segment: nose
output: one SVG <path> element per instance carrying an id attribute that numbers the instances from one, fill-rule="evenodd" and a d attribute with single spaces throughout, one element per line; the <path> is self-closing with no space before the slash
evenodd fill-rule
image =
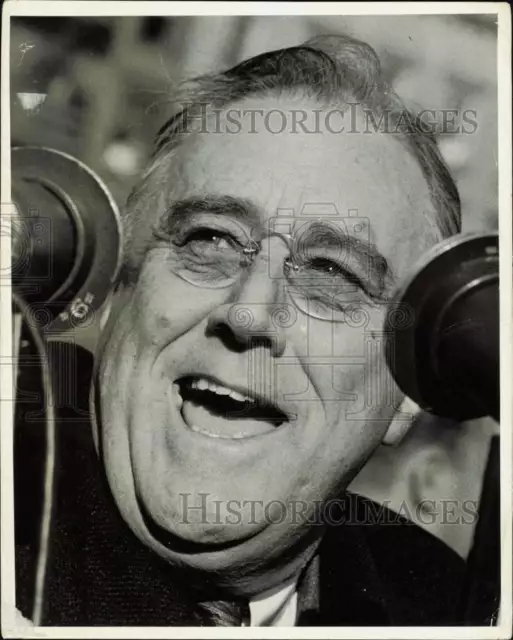
<path id="1" fill-rule="evenodd" d="M 266 346 L 274 357 L 278 357 L 284 353 L 286 346 L 286 330 L 295 321 L 295 309 L 288 303 L 280 300 L 283 287 L 282 283 L 283 271 L 271 275 L 269 261 L 260 255 L 243 279 L 233 291 L 229 301 L 215 308 L 209 315 L 207 330 L 210 335 L 215 335 L 223 341 L 228 348 L 238 351 L 244 351 L 259 346 Z"/>

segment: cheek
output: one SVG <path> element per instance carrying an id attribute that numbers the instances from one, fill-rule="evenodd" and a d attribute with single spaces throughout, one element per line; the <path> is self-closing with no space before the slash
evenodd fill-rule
<path id="1" fill-rule="evenodd" d="M 136 356 L 136 349 L 132 340 L 131 319 L 127 308 L 121 313 L 115 309 L 115 317 L 111 318 L 105 330 L 104 342 L 101 351 L 98 355 L 98 367 L 97 390 L 99 399 L 97 421 L 100 432 L 100 438 L 104 465 L 112 492 L 125 517 L 130 520 L 134 508 L 133 493 L 133 480 L 130 460 L 129 437 L 127 425 L 127 417 L 129 409 L 129 395 L 126 391 L 130 388 L 133 371 L 132 364 Z"/>
<path id="2" fill-rule="evenodd" d="M 382 329 L 385 316 L 385 307 L 373 309 L 364 308 L 345 323 L 332 324 L 310 331 L 309 350 L 305 363 L 312 357 L 322 357 L 322 362 L 308 367 L 311 381 L 332 420 L 353 420 L 360 417 L 369 418 L 376 414 L 386 414 L 395 407 L 397 388 L 387 366 L 385 358 L 386 335 Z"/>
<path id="3" fill-rule="evenodd" d="M 339 326 L 333 336 L 333 344 L 344 345 L 344 351 L 339 349 L 339 355 L 332 355 L 332 364 L 327 363 L 309 368 L 311 383 L 316 389 L 325 416 L 321 443 L 317 449 L 316 480 L 313 475 L 310 480 L 312 484 L 325 483 L 331 478 L 338 489 L 347 484 L 381 442 L 395 412 L 398 401 L 402 397 L 390 374 L 384 358 L 384 334 L 380 331 L 373 331 L 370 323 L 364 328 Z M 374 319 L 373 326 L 381 326 L 382 312 L 379 317 Z"/>
<path id="4" fill-rule="evenodd" d="M 226 290 L 212 289 L 200 289 L 172 273 L 166 264 L 166 249 L 154 249 L 148 254 L 144 264 L 134 293 L 133 304 L 135 308 L 134 319 L 134 328 L 142 345 L 147 346 L 160 347 L 177 338 L 204 320 L 217 305 L 222 304 L 226 295 Z"/>

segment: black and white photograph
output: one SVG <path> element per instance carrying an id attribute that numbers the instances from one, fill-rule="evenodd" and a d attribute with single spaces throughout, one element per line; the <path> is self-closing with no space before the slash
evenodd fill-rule
<path id="1" fill-rule="evenodd" d="M 507 3 L 367 3 L 306 3 L 41 2 L 22 0 L 3 4 L 2 70 L 1 340 L 2 482 L 2 635 L 7 638 L 54 637 L 223 637 L 226 627 L 277 627 L 259 636 L 242 629 L 239 637 L 302 637 L 321 627 L 333 637 L 511 637 L 511 442 L 511 12 Z"/>

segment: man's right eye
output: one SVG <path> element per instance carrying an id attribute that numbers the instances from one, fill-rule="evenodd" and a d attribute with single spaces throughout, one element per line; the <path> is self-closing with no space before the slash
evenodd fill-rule
<path id="1" fill-rule="evenodd" d="M 202 246 L 206 249 L 216 249 L 220 251 L 231 250 L 235 249 L 239 243 L 229 234 L 212 229 L 204 228 L 191 231 L 178 242 L 179 246 L 193 246 L 198 248 Z"/>

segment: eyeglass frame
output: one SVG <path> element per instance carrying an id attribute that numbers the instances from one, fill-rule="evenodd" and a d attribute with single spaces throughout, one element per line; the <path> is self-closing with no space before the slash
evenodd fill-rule
<path id="1" fill-rule="evenodd" d="M 264 231 L 261 238 L 257 241 L 251 240 L 248 246 L 243 247 L 241 252 L 246 258 L 250 258 L 251 262 L 247 265 L 241 264 L 242 268 L 246 269 L 250 267 L 263 248 L 261 245 L 264 240 L 276 237 L 284 241 L 290 253 L 294 253 L 293 243 L 295 242 L 293 234 L 276 231 Z M 288 293 L 294 305 L 299 311 L 307 316 L 323 321 L 341 324 L 346 322 L 346 317 L 343 319 L 336 318 L 333 309 L 333 317 L 328 317 L 305 310 L 297 301 L 294 295 Z M 286 279 L 288 270 L 292 269 L 297 272 L 302 268 L 294 262 L 294 255 L 288 257 L 284 260 L 282 269 Z M 178 277 L 198 288 L 217 288 L 221 289 L 231 287 L 235 281 L 216 287 L 203 286 L 196 282 L 190 280 L 177 272 Z M 352 304 L 352 313 L 361 314 L 363 310 L 361 303 Z M 156 236 L 164 238 L 164 236 L 157 232 Z M 344 315 L 351 312 L 349 311 L 344 311 Z M 167 241 L 170 239 L 165 237 Z M 376 301 L 372 304 L 376 305 Z"/>

